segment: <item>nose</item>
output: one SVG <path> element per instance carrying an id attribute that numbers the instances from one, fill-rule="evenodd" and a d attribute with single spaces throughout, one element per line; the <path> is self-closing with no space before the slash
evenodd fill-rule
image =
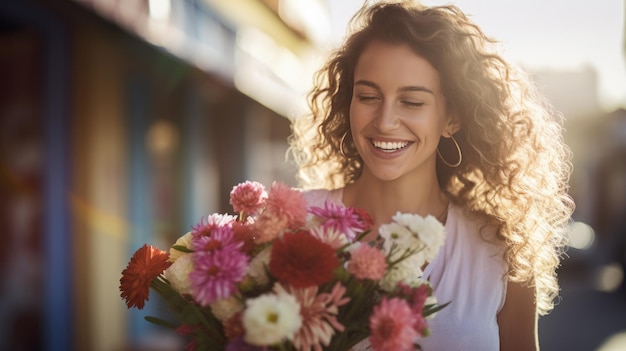
<path id="1" fill-rule="evenodd" d="M 390 131 L 396 128 L 401 124 L 394 109 L 392 104 L 386 102 L 381 104 L 379 109 L 378 109 L 376 117 L 373 122 L 374 127 L 381 132 L 385 132 Z"/>

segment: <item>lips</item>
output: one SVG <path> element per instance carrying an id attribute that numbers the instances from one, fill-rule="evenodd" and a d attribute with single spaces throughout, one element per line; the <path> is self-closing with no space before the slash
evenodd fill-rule
<path id="1" fill-rule="evenodd" d="M 381 151 L 390 153 L 393 152 L 406 148 L 411 142 L 405 141 L 397 141 L 393 142 L 389 141 L 383 141 L 373 140 L 372 138 L 371 142 L 373 146 L 377 149 Z"/>

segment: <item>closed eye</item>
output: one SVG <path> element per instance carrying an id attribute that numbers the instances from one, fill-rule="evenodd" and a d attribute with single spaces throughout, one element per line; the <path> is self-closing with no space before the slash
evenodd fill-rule
<path id="1" fill-rule="evenodd" d="M 366 103 L 371 102 L 375 102 L 379 100 L 379 97 L 375 96 L 363 95 L 357 95 L 358 101 Z"/>
<path id="2" fill-rule="evenodd" d="M 404 101 L 401 101 L 401 105 L 402 103 L 403 105 L 411 108 L 415 108 L 423 106 L 425 104 L 422 102 Z"/>

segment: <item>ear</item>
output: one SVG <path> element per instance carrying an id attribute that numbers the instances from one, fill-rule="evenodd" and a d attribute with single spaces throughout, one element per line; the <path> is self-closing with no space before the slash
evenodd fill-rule
<path id="1" fill-rule="evenodd" d="M 449 138 L 454 134 L 461 129 L 461 124 L 459 119 L 457 115 L 455 114 L 450 114 L 446 125 L 443 132 L 442 131 L 442 136 Z"/>

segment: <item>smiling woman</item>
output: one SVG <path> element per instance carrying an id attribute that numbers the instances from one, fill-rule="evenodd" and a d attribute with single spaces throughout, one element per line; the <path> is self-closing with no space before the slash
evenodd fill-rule
<path id="1" fill-rule="evenodd" d="M 564 233 L 574 205 L 567 193 L 570 151 L 563 142 L 561 117 L 555 114 L 522 71 L 497 54 L 491 39 L 456 6 L 427 7 L 411 1 L 383 1 L 364 7 L 354 18 L 345 42 L 333 53 L 318 74 L 310 98 L 311 115 L 295 121 L 291 142 L 293 154 L 300 167 L 301 186 L 313 190 L 304 192 L 311 206 L 318 206 L 329 201 L 366 211 L 374 219 L 374 229 L 365 240 L 375 239 L 378 227 L 399 212 L 433 216 L 445 225 L 446 239 L 441 251 L 423 267 L 415 267 L 416 274 L 423 272 L 432 285 L 437 301 L 452 302 L 430 322 L 431 336 L 418 342 L 426 350 L 535 350 L 539 348 L 537 340 L 537 316 L 551 311 L 558 289 L 555 271 L 564 242 Z"/>

